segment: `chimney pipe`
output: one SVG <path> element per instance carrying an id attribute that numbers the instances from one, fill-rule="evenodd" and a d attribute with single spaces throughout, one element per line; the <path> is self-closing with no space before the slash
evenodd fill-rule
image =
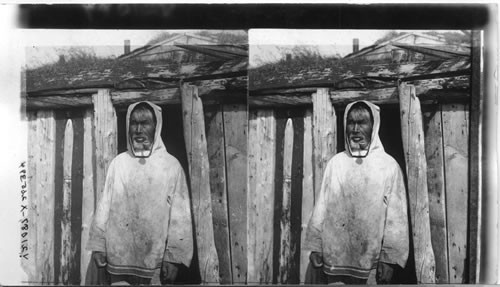
<path id="1" fill-rule="evenodd" d="M 126 54 L 130 53 L 130 40 L 126 39 L 128 40 L 124 40 L 124 54 Z"/>
<path id="2" fill-rule="evenodd" d="M 359 40 L 358 38 L 354 38 L 353 41 L 353 53 L 355 53 L 359 51 Z"/>

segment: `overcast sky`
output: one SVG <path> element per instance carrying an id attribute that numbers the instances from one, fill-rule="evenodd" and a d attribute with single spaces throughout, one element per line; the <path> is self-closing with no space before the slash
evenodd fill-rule
<path id="1" fill-rule="evenodd" d="M 65 30 L 43 29 L 19 29 L 19 39 L 21 46 L 27 47 L 26 62 L 28 67 L 32 68 L 58 60 L 58 55 L 64 47 L 75 46 L 91 46 L 97 57 L 116 57 L 124 53 L 124 40 L 131 40 L 131 50 L 144 45 L 161 32 L 192 33 L 200 30 Z M 344 56 L 352 52 L 354 38 L 359 38 L 359 48 L 361 49 L 372 44 L 391 30 L 339 30 L 317 29 L 313 30 L 305 29 L 250 29 L 249 34 L 249 61 L 251 66 L 258 65 L 279 60 L 287 53 L 287 48 L 282 47 L 287 46 L 291 47 L 304 45 L 315 46 L 315 50 L 323 56 L 330 56 L 337 55 Z"/>
<path id="2" fill-rule="evenodd" d="M 360 49 L 373 44 L 377 40 L 386 34 L 390 30 L 353 30 L 301 29 L 252 29 L 249 33 L 249 41 L 251 46 L 249 56 L 250 67 L 256 66 L 264 63 L 273 62 L 281 59 L 288 50 L 282 46 L 299 46 L 303 45 L 312 46 L 316 46 L 315 50 L 323 56 L 330 56 L 337 55 L 344 56 L 352 52 L 353 46 L 353 39 L 358 37 Z"/>
<path id="3" fill-rule="evenodd" d="M 31 68 L 58 60 L 58 54 L 62 48 L 72 46 L 91 46 L 98 57 L 116 57 L 124 53 L 124 40 L 131 40 L 131 50 L 143 46 L 157 35 L 163 32 L 176 33 L 195 33 L 201 30 L 82 30 L 65 30 L 43 29 L 19 29 L 18 34 L 20 45 L 28 48 L 26 55 L 26 64 Z M 232 31 L 228 30 L 229 33 L 235 33 L 238 31 Z M 216 30 L 210 30 L 214 32 L 221 32 Z"/>
<path id="4" fill-rule="evenodd" d="M 19 29 L 18 35 L 21 46 L 27 47 L 26 56 L 27 67 L 33 68 L 48 63 L 57 61 L 58 55 L 64 47 L 75 46 L 91 46 L 98 57 L 116 57 L 124 53 L 124 40 L 131 40 L 131 50 L 144 45 L 162 31 L 182 33 L 189 32 L 197 32 L 192 30 L 80 30 L 29 29 L 28 29 Z M 276 49 L 275 45 L 318 45 L 317 50 L 324 56 L 339 54 L 343 56 L 352 51 L 352 38 L 358 38 L 360 42 L 360 48 L 370 45 L 384 35 L 388 31 L 378 30 L 317 30 L 253 29 L 249 31 L 250 59 L 251 64 L 276 61 L 282 57 L 283 51 Z"/>
<path id="5" fill-rule="evenodd" d="M 282 46 L 298 46 L 302 45 L 315 46 L 315 50 L 323 56 L 329 56 L 338 55 L 343 57 L 353 51 L 353 38 L 359 39 L 359 49 L 362 49 L 373 44 L 389 32 L 394 30 L 359 30 L 307 29 L 252 29 L 249 33 L 249 41 L 251 46 L 249 56 L 250 67 L 258 66 L 264 63 L 277 61 L 284 57 L 287 49 Z M 424 32 L 424 30 L 405 30 L 409 32 Z M 403 30 L 395 30 L 397 33 Z M 440 30 L 443 32 L 451 30 Z"/>

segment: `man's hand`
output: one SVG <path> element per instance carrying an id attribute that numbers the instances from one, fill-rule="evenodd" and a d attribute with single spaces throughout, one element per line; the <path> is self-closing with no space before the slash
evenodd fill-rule
<path id="1" fill-rule="evenodd" d="M 313 266 L 313 267 L 318 268 L 323 266 L 323 261 L 322 254 L 318 252 L 311 252 L 310 256 L 310 260 Z"/>
<path id="2" fill-rule="evenodd" d="M 93 253 L 93 257 L 96 263 L 99 268 L 105 267 L 107 264 L 107 260 L 105 252 L 95 251 Z"/>
<path id="3" fill-rule="evenodd" d="M 391 284 L 394 270 L 394 265 L 382 262 L 379 262 L 377 267 L 377 271 L 376 278 L 378 284 Z"/>
<path id="4" fill-rule="evenodd" d="M 160 275 L 160 280 L 162 284 L 173 284 L 177 276 L 178 271 L 179 267 L 178 264 L 165 261 L 163 261 L 162 264 Z"/>

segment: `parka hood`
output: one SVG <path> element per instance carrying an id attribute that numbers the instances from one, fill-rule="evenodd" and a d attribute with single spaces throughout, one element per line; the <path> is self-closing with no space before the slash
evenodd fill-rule
<path id="1" fill-rule="evenodd" d="M 161 132 L 163 120 L 162 119 L 162 111 L 160 107 L 150 102 L 146 101 L 143 101 L 132 104 L 128 107 L 126 118 L 126 131 L 127 145 L 127 149 L 130 154 L 135 157 L 134 153 L 133 153 L 131 140 L 129 134 L 130 117 L 132 112 L 137 105 L 144 103 L 150 106 L 153 110 L 155 114 L 156 120 L 155 137 L 154 135 L 153 147 L 151 151 L 151 156 L 158 150 L 163 150 L 167 151 L 161 138 Z"/>
<path id="2" fill-rule="evenodd" d="M 345 149 L 348 154 L 352 156 L 349 146 L 348 139 L 346 132 L 347 122 L 347 117 L 351 109 L 355 104 L 360 102 L 364 103 L 368 106 L 373 117 L 373 125 L 372 130 L 371 141 L 368 152 L 367 156 L 377 150 L 384 151 L 384 149 L 379 137 L 380 119 L 380 108 L 376 105 L 370 102 L 362 100 L 363 101 L 359 101 L 353 102 L 347 105 L 345 110 L 344 117 L 344 139 Z"/>

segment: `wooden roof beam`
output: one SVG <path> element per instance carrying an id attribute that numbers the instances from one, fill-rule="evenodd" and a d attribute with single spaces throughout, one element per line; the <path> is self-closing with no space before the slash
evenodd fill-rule
<path id="1" fill-rule="evenodd" d="M 342 106 L 346 105 L 351 102 L 359 100 L 366 100 L 376 104 L 399 104 L 398 92 L 396 87 L 370 90 L 346 90 L 342 91 L 336 90 L 330 90 L 330 96 L 332 104 Z M 247 101 L 251 107 L 288 107 L 306 105 L 312 105 L 311 93 L 293 93 L 285 95 L 281 94 L 250 96 Z M 421 100 L 423 104 L 430 104 L 438 102 L 466 102 L 470 101 L 470 92 L 466 89 L 430 89 L 423 87 L 417 87 L 417 95 Z"/>

